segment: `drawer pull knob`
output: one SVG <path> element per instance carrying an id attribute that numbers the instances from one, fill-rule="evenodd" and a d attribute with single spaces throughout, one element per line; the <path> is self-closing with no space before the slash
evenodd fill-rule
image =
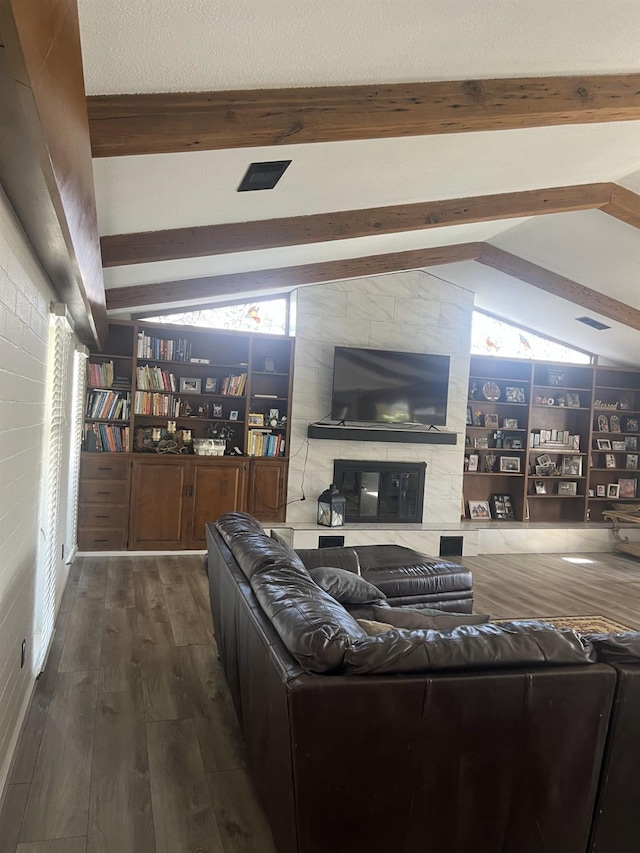
<path id="1" fill-rule="evenodd" d="M 107 518 L 110 516 L 106 515 L 96 515 L 96 518 Z"/>

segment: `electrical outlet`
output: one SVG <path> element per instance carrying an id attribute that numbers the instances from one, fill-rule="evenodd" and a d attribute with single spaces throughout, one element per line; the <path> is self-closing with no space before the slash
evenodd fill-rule
<path id="1" fill-rule="evenodd" d="M 20 663 L 21 668 L 23 668 L 26 660 L 26 639 L 23 639 L 21 646 L 21 665 Z"/>

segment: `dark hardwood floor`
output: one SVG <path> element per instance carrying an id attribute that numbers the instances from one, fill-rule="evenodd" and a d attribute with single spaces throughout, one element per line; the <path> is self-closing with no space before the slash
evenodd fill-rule
<path id="1" fill-rule="evenodd" d="M 45 671 L 39 679 L 19 743 L 0 817 L 0 853 L 274 853 L 274 845 L 245 768 L 244 750 L 226 683 L 217 660 L 208 600 L 208 587 L 200 556 L 155 557 L 80 557 L 73 565 L 57 621 L 55 637 Z M 494 618 L 599 614 L 640 629 L 640 561 L 612 554 L 578 555 L 592 562 L 572 564 L 559 555 L 506 555 L 465 558 L 461 561 L 473 570 L 477 612 L 489 612 Z"/>

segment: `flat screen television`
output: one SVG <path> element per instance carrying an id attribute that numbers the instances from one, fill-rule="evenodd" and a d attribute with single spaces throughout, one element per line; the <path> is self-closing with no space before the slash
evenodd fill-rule
<path id="1" fill-rule="evenodd" d="M 446 423 L 450 360 L 449 356 L 441 355 L 356 348 L 335 347 L 331 418 L 335 420 L 391 424 L 419 424 L 440 426 Z"/>

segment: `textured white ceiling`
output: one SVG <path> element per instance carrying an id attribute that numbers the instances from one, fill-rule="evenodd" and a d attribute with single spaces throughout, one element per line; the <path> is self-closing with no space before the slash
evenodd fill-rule
<path id="1" fill-rule="evenodd" d="M 100 233 L 107 234 L 264 219 L 548 187 L 612 180 L 640 169 L 640 121 L 618 123 L 539 128 L 395 139 L 358 141 L 98 159 L 94 163 Z M 288 158 L 293 161 L 273 191 L 237 193 L 238 186 L 250 162 Z"/>
<path id="2" fill-rule="evenodd" d="M 88 94 L 238 89 L 521 76 L 637 71 L 640 39 L 640 4 L 635 0 L 320 0 L 130 0 L 78 0 Z"/>
<path id="3" fill-rule="evenodd" d="M 214 90 L 530 76 L 640 72 L 640 0 L 321 0 L 109 0 L 79 0 L 85 75 L 89 94 Z M 611 180 L 640 193 L 640 121 L 412 138 L 104 159 L 93 161 L 101 234 L 112 234 L 274 218 Z M 588 211 L 235 254 L 115 268 L 104 271 L 108 288 L 272 268 L 472 241 L 485 241 L 639 308 L 640 231 L 597 211 Z M 640 333 L 618 324 L 600 334 L 574 320 L 587 311 L 471 261 L 431 268 L 433 274 L 476 292 L 478 306 L 611 359 L 637 365 Z M 292 164 L 274 192 L 237 194 L 237 187 L 250 161 L 292 159 Z"/>

